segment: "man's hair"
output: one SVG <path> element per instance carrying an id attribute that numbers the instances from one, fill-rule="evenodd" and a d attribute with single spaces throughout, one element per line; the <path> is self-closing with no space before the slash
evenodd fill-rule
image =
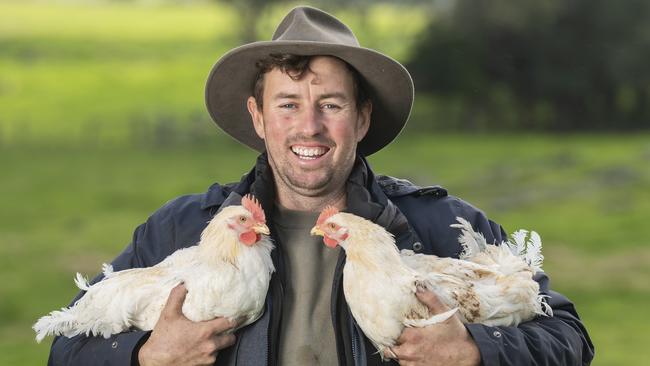
<path id="1" fill-rule="evenodd" d="M 307 71 L 311 71 L 309 65 L 314 56 L 307 56 L 282 53 L 283 54 L 274 53 L 265 58 L 259 60 L 255 63 L 258 70 L 253 87 L 253 97 L 255 98 L 258 109 L 262 110 L 263 104 L 264 78 L 264 74 L 276 68 L 287 74 L 292 80 L 300 80 Z M 367 93 L 364 80 L 356 69 L 341 59 L 352 74 L 354 93 L 357 109 L 359 110 L 370 100 Z"/>

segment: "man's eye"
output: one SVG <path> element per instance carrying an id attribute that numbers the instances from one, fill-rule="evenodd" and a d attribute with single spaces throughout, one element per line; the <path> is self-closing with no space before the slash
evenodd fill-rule
<path id="1" fill-rule="evenodd" d="M 329 103 L 327 104 L 325 104 L 321 107 L 324 109 L 340 109 L 340 107 L 338 105 Z"/>
<path id="2" fill-rule="evenodd" d="M 296 104 L 292 103 L 288 103 L 281 105 L 280 108 L 287 109 L 295 109 L 297 107 Z"/>

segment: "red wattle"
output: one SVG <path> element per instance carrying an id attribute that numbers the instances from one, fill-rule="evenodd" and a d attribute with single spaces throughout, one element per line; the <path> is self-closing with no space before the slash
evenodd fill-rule
<path id="1" fill-rule="evenodd" d="M 329 237 L 325 235 L 323 238 L 325 245 L 331 248 L 335 248 L 338 244 L 338 243 L 336 240 Z"/>
<path id="2" fill-rule="evenodd" d="M 240 234 L 239 238 L 242 243 L 248 246 L 252 246 L 254 244 L 259 240 L 260 236 L 260 235 L 252 230 Z"/>

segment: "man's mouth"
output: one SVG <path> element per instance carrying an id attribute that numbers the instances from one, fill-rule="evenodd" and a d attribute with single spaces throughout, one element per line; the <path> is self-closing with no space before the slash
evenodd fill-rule
<path id="1" fill-rule="evenodd" d="M 315 147 L 311 147 L 296 145 L 291 146 L 291 151 L 301 159 L 308 160 L 314 160 L 326 154 L 330 149 L 327 147 L 321 146 Z"/>

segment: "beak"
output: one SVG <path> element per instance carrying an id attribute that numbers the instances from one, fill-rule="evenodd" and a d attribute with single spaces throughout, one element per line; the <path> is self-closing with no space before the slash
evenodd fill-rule
<path id="1" fill-rule="evenodd" d="M 317 225 L 313 227 L 310 232 L 311 235 L 315 235 L 324 236 L 324 232 L 322 231 L 318 225 Z"/>
<path id="2" fill-rule="evenodd" d="M 270 235 L 270 231 L 267 225 L 263 224 L 264 223 L 260 223 L 252 226 L 253 231 L 259 234 Z"/>

